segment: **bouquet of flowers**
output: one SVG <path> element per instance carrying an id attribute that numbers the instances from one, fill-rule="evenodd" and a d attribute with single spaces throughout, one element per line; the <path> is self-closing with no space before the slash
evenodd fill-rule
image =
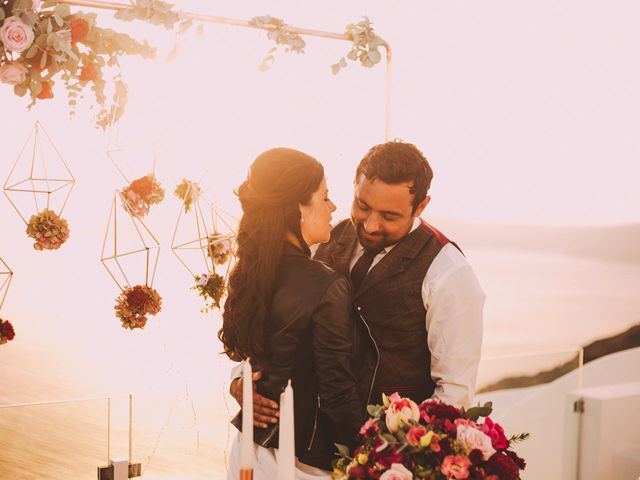
<path id="1" fill-rule="evenodd" d="M 195 276 L 196 285 L 191 288 L 198 291 L 199 295 L 205 299 L 205 306 L 202 310 L 203 313 L 207 313 L 215 308 L 220 308 L 220 301 L 225 291 L 224 278 L 215 272 L 211 274 L 204 274 Z"/>
<path id="2" fill-rule="evenodd" d="M 214 233 L 208 237 L 208 244 L 207 248 L 209 257 L 215 265 L 224 265 L 229 259 L 233 252 L 233 247 L 231 239 L 221 239 L 220 234 Z"/>
<path id="3" fill-rule="evenodd" d="M 122 321 L 122 325 L 124 329 L 144 328 L 146 324 L 148 315 L 155 315 L 160 312 L 162 300 L 160 296 L 156 290 L 146 285 L 139 285 L 124 289 L 116 300 L 115 312 L 117 317 Z"/>
<path id="4" fill-rule="evenodd" d="M 55 81 L 63 83 L 69 98 L 69 105 L 73 111 L 86 86 L 90 86 L 97 104 L 101 107 L 95 123 L 103 129 L 122 114 L 126 101 L 123 95 L 114 99 L 114 104 L 108 105 L 104 72 L 109 67 L 117 66 L 119 57 L 124 54 L 153 58 L 156 52 L 147 42 L 141 43 L 126 34 L 96 26 L 96 15 L 79 12 L 72 13 L 70 7 L 52 0 L 42 2 L 38 0 L 1 0 L 0 5 L 0 82 L 12 86 L 15 94 L 22 97 L 28 93 L 31 98 L 30 107 L 38 101 L 54 98 Z M 127 91 L 121 80 L 116 79 L 116 91 Z"/>
<path id="5" fill-rule="evenodd" d="M 183 179 L 179 185 L 175 188 L 174 195 L 182 200 L 184 204 L 185 210 L 185 214 L 189 212 L 193 202 L 197 201 L 199 197 L 202 193 L 202 190 L 198 183 Z"/>
<path id="6" fill-rule="evenodd" d="M 45 249 L 52 250 L 59 249 L 61 245 L 67 241 L 70 232 L 67 221 L 59 216 L 53 211 L 46 208 L 36 215 L 31 216 L 26 231 L 27 235 L 35 239 L 34 247 L 37 251 Z"/>
<path id="7" fill-rule="evenodd" d="M 15 336 L 15 332 L 12 324 L 8 321 L 0 319 L 0 345 L 6 344 L 9 341 L 13 340 Z"/>
<path id="8" fill-rule="evenodd" d="M 432 480 L 469 479 L 500 480 L 518 480 L 520 471 L 525 468 L 525 461 L 510 448 L 514 443 L 526 439 L 529 434 L 521 434 L 507 439 L 502 427 L 490 419 L 491 403 L 465 410 L 434 400 L 426 400 L 419 405 L 395 393 L 388 397 L 383 395 L 383 405 L 369 406 L 368 410 L 371 418 L 363 425 L 359 433 L 360 443 L 351 457 L 346 449 L 341 450 L 341 458 L 335 462 L 332 478 L 341 480 L 352 479 L 404 480 L 419 479 Z M 483 422 L 478 421 L 480 417 L 485 417 Z"/>
<path id="9" fill-rule="evenodd" d="M 164 199 L 165 191 L 156 179 L 154 174 L 149 174 L 133 181 L 130 185 L 124 188 L 121 192 L 123 199 L 123 208 L 134 216 L 141 218 L 148 214 L 151 205 L 158 204 Z"/>

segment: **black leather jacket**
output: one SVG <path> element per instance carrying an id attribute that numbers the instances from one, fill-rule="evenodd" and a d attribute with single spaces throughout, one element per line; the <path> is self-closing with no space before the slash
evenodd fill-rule
<path id="1" fill-rule="evenodd" d="M 366 407 L 377 363 L 375 346 L 362 319 L 354 314 L 348 281 L 325 264 L 311 259 L 302 251 L 286 242 L 280 273 L 271 308 L 268 348 L 268 358 L 253 368 L 262 370 L 263 376 L 257 387 L 259 393 L 277 402 L 289 379 L 291 379 L 294 392 L 295 432 L 296 455 L 301 462 L 325 469 L 331 469 L 331 462 L 335 457 L 335 443 L 353 446 L 358 431 L 366 417 Z M 267 448 L 278 447 L 278 424 L 264 429 L 254 427 L 254 441 Z M 241 413 L 233 419 L 234 426 L 241 428 Z"/>

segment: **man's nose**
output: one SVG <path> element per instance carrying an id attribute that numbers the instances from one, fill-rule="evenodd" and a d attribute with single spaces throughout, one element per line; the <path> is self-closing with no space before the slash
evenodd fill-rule
<path id="1" fill-rule="evenodd" d="M 365 231 L 368 233 L 373 233 L 379 230 L 379 223 L 375 215 L 370 215 L 365 221 L 363 226 L 364 226 Z"/>

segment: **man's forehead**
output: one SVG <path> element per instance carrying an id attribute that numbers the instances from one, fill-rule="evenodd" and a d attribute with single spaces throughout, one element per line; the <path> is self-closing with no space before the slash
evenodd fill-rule
<path id="1" fill-rule="evenodd" d="M 413 194 L 409 191 L 412 186 L 410 182 L 405 182 L 398 184 L 388 184 L 379 179 L 374 179 L 370 180 L 364 177 L 356 184 L 355 195 L 358 200 L 366 202 L 368 206 L 380 210 L 397 210 L 412 206 Z"/>

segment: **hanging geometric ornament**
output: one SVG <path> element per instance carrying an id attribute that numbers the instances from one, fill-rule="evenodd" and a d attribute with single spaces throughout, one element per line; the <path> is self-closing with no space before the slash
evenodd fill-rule
<path id="1" fill-rule="evenodd" d="M 0 314 L 13 276 L 13 273 L 6 263 L 0 257 Z M 6 344 L 9 341 L 13 340 L 15 333 L 13 326 L 10 322 L 0 318 L 0 345 Z"/>
<path id="2" fill-rule="evenodd" d="M 211 221 L 203 213 L 201 202 L 202 190 L 198 183 L 183 179 L 174 191 L 174 195 L 180 198 L 182 202 L 172 240 L 172 251 L 181 263 L 194 278 L 195 284 L 191 289 L 196 290 L 206 303 L 201 312 L 205 313 L 221 306 L 221 300 L 225 292 L 229 273 L 234 256 L 236 236 L 233 229 L 230 225 L 231 219 L 227 219 L 214 207 L 210 207 Z M 176 240 L 179 234 L 188 240 Z M 193 210 L 193 215 L 187 216 Z"/>
<path id="3" fill-rule="evenodd" d="M 121 192 L 115 191 L 102 248 L 101 261 L 104 266 L 121 291 L 116 301 L 115 311 L 116 317 L 121 320 L 123 328 L 127 329 L 144 328 L 148 315 L 155 315 L 160 312 L 162 300 L 160 296 L 153 286 L 160 250 L 159 242 L 139 217 L 133 216 L 129 208 L 125 208 L 125 214 L 120 213 L 118 202 L 128 206 L 128 201 Z"/>
<path id="4" fill-rule="evenodd" d="M 117 163 L 115 157 L 116 152 L 121 154 L 122 150 L 109 150 L 106 155 L 112 160 L 115 167 L 125 180 L 128 185 L 121 190 L 124 200 L 122 206 L 127 212 L 136 217 L 141 218 L 145 217 L 149 212 L 151 206 L 160 203 L 164 198 L 165 192 L 155 175 L 155 166 L 156 160 L 154 155 L 153 172 L 132 181 L 129 180 Z"/>
<path id="5" fill-rule="evenodd" d="M 34 246 L 35 250 L 56 250 L 69 238 L 70 233 L 67 221 L 61 216 L 75 182 L 75 180 L 62 156 L 40 123 L 36 122 L 32 131 L 17 158 L 4 184 L 4 194 L 27 226 L 26 234 L 35 240 Z M 43 132 L 45 142 L 41 141 Z M 31 148 L 27 148 L 31 143 Z"/>

